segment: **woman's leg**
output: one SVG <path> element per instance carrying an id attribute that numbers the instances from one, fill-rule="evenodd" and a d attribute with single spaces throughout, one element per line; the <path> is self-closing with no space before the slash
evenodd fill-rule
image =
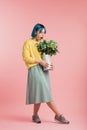
<path id="1" fill-rule="evenodd" d="M 34 109 L 33 113 L 32 120 L 37 123 L 41 123 L 41 121 L 38 115 L 38 112 L 41 104 L 39 102 L 38 104 L 34 104 Z"/>
<path id="2" fill-rule="evenodd" d="M 55 114 L 59 116 L 60 115 L 61 115 L 58 110 L 54 102 L 47 102 L 47 104 Z"/>
<path id="3" fill-rule="evenodd" d="M 55 102 L 48 102 L 47 104 L 55 114 L 55 119 L 59 121 L 64 124 L 69 124 L 69 121 L 67 120 L 66 119 L 63 115 L 60 114 L 55 104 L 53 103 Z"/>
<path id="4" fill-rule="evenodd" d="M 41 103 L 37 103 L 39 104 L 34 104 L 34 108 L 33 115 L 37 115 L 40 107 Z"/>

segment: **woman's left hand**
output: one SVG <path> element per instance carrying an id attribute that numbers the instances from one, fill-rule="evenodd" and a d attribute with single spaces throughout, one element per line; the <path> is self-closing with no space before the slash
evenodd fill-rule
<path id="1" fill-rule="evenodd" d="M 53 64 L 50 65 L 51 70 L 53 70 Z"/>

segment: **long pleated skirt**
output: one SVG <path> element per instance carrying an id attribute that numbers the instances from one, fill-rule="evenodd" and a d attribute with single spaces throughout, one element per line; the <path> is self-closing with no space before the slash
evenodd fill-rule
<path id="1" fill-rule="evenodd" d="M 28 70 L 27 86 L 26 93 L 26 104 L 35 104 L 45 102 L 51 102 L 52 100 L 51 90 L 50 83 L 49 71 L 44 72 L 41 66 L 39 65 L 35 65 L 37 66 L 34 66 L 29 69 Z"/>

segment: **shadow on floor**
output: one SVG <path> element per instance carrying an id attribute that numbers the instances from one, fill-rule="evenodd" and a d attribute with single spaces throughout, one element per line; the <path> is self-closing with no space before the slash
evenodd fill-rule
<path id="1" fill-rule="evenodd" d="M 0 118 L 0 120 L 8 120 L 20 122 L 32 122 L 32 121 L 31 117 L 24 116 L 20 115 L 1 115 Z"/>

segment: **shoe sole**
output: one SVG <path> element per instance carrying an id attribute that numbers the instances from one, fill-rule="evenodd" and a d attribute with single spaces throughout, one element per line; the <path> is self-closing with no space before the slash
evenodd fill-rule
<path id="1" fill-rule="evenodd" d="M 71 122 L 62 122 L 56 119 L 55 120 L 55 121 L 60 123 L 63 124 L 69 124 Z"/>
<path id="2" fill-rule="evenodd" d="M 41 122 L 42 121 L 37 121 L 39 122 L 32 120 L 34 123 L 40 124 Z"/>

